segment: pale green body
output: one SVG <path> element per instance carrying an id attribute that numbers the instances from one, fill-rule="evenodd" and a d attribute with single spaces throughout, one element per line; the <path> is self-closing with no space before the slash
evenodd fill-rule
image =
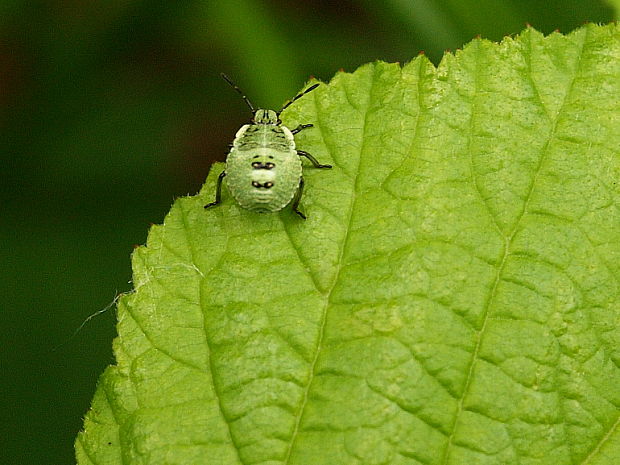
<path id="1" fill-rule="evenodd" d="M 223 73 L 223 78 L 241 95 L 253 114 L 251 124 L 242 126 L 236 134 L 226 161 L 226 169 L 220 173 L 217 180 L 215 201 L 204 205 L 205 210 L 221 203 L 222 183 L 226 182 L 229 191 L 241 207 L 259 213 L 280 211 L 290 203 L 294 212 L 305 220 L 306 216 L 299 208 L 299 203 L 303 193 L 304 181 L 302 174 L 302 165 L 300 157 L 306 157 L 317 168 L 332 168 L 331 165 L 319 163 L 311 154 L 302 150 L 296 150 L 294 135 L 305 129 L 313 127 L 313 124 L 299 124 L 293 131 L 281 125 L 279 116 L 287 107 L 307 93 L 316 88 L 319 84 L 314 84 L 285 104 L 279 112 L 273 110 L 255 109 L 243 92 Z"/>
<path id="2" fill-rule="evenodd" d="M 257 212 L 275 212 L 283 209 L 293 198 L 299 186 L 302 173 L 302 164 L 296 149 L 293 135 L 289 129 L 279 124 L 276 114 L 270 110 L 258 110 L 253 123 L 241 127 L 236 135 L 226 161 L 226 181 L 229 191 L 241 207 Z M 260 163 L 265 167 L 268 163 L 274 165 L 269 169 L 256 169 L 252 164 Z M 273 184 L 268 188 L 263 186 Z"/>

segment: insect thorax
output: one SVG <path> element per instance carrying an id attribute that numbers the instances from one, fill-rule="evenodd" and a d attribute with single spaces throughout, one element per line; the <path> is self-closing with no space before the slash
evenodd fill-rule
<path id="1" fill-rule="evenodd" d="M 295 143 L 292 133 L 286 128 L 282 126 L 267 124 L 251 124 L 243 126 L 237 133 L 232 146 L 237 150 L 244 151 L 260 148 L 265 148 L 288 152 L 295 149 Z"/>

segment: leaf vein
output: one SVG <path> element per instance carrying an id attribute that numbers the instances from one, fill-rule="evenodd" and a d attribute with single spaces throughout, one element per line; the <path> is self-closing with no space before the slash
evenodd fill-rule
<path id="1" fill-rule="evenodd" d="M 227 431 L 232 445 L 235 450 L 239 463 L 246 465 L 242 459 L 240 453 L 240 448 L 235 439 L 232 433 L 231 426 L 224 413 L 221 396 L 215 380 L 215 367 L 213 362 L 212 351 L 208 336 L 207 323 L 207 318 L 203 308 L 202 310 L 204 325 L 205 342 L 208 350 L 209 376 L 217 402 L 222 419 L 227 426 Z M 195 251 L 193 245 L 187 232 L 191 230 L 188 224 L 185 210 L 181 205 L 181 215 L 184 226 L 183 230 L 185 233 L 193 264 L 196 268 L 200 269 L 195 259 Z M 206 279 L 217 266 L 217 264 L 207 273 L 201 272 L 201 280 Z M 199 284 L 199 302 L 202 303 L 202 285 Z M 228 250 L 228 244 L 229 240 L 227 237 L 225 250 Z M 225 255 L 225 252 L 220 257 L 220 262 Z"/>
<path id="2" fill-rule="evenodd" d="M 339 280 L 342 268 L 343 259 L 350 236 L 353 214 L 355 208 L 357 189 L 357 184 L 361 163 L 362 156 L 364 151 L 364 143 L 362 142 L 357 166 L 355 179 L 353 184 L 352 199 L 350 203 L 347 226 L 345 231 L 345 235 L 338 259 L 338 271 L 330 289 L 325 296 L 325 301 L 315 357 L 310 368 L 310 376 L 307 384 L 296 420 L 294 428 L 287 451 L 285 455 L 284 463 L 288 465 L 299 433 L 301 421 L 306 407 L 311 387 L 314 380 L 317 362 L 321 351 L 327 318 L 327 313 L 330 302 L 331 295 Z M 368 110 L 365 116 L 364 126 L 362 130 L 362 141 L 364 141 L 363 134 L 365 133 L 368 116 Z M 372 99 L 372 91 L 375 80 L 375 76 L 373 72 L 369 93 Z M 323 129 L 321 123 L 318 125 L 323 135 Z M 318 107 L 316 94 L 314 100 L 316 106 Z M 345 95 L 347 93 L 345 87 Z M 368 107 L 371 107 L 369 102 Z"/>
<path id="3" fill-rule="evenodd" d="M 470 388 L 483 337 L 489 317 L 489 310 L 497 292 L 498 285 L 510 254 L 510 246 L 522 220 L 526 213 L 540 172 L 547 154 L 550 144 L 553 139 L 560 116 L 573 87 L 583 56 L 584 48 L 587 36 L 583 37 L 577 65 L 560 108 L 553 122 L 552 127 L 537 164 L 521 211 L 509 235 L 504 238 L 504 253 L 496 274 L 491 290 L 483 309 L 483 321 L 480 329 L 476 334 L 476 342 L 472 356 L 462 394 L 459 400 L 451 432 L 443 455 L 442 464 L 448 465 L 455 435 L 461 416 L 465 408 L 464 404 Z M 480 49 L 480 42 L 478 40 L 476 54 L 476 71 L 479 69 Z M 476 93 L 474 91 L 473 102 L 474 107 Z M 472 119 L 475 112 L 475 108 L 472 108 Z M 478 73 L 476 72 L 476 87 Z M 498 227 L 497 221 L 493 219 Z M 472 129 L 470 125 L 470 134 Z"/>

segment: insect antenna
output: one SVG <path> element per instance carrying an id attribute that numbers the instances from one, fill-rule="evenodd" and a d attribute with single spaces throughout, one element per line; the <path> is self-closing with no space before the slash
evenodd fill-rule
<path id="1" fill-rule="evenodd" d="M 235 89 L 241 96 L 252 112 L 254 115 L 255 111 L 255 110 L 252 104 L 246 96 L 236 84 L 232 82 L 232 81 L 226 74 L 222 73 L 221 72 L 221 77 Z"/>
<path id="2" fill-rule="evenodd" d="M 319 84 L 319 83 L 313 85 L 292 99 L 287 102 L 277 114 L 279 116 L 287 107 L 307 93 L 313 90 L 320 85 Z"/>

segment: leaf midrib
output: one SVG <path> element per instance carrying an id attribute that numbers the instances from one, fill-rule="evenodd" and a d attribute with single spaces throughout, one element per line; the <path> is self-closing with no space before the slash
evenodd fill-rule
<path id="1" fill-rule="evenodd" d="M 209 376 L 215 397 L 216 397 L 219 411 L 223 421 L 226 425 L 229 438 L 237 456 L 237 459 L 240 464 L 245 465 L 240 454 L 240 449 L 232 433 L 231 426 L 224 413 L 221 396 L 215 380 L 215 367 L 213 363 L 213 352 L 209 340 L 207 326 L 207 317 L 202 306 L 203 298 L 203 289 L 202 282 L 207 279 L 210 273 L 205 273 L 197 264 L 195 250 L 189 233 L 190 229 L 187 219 L 187 215 L 185 209 L 181 208 L 181 215 L 184 227 L 184 230 L 193 265 L 200 270 L 201 277 L 198 292 L 198 299 L 203 317 L 203 326 L 209 366 Z M 226 244 L 224 250 L 228 250 L 228 246 L 230 235 L 226 234 Z M 219 261 L 226 255 L 223 253 L 218 261 L 211 270 L 212 271 L 217 268 Z"/>
<path id="2" fill-rule="evenodd" d="M 340 276 L 343 268 L 343 261 L 350 239 L 350 233 L 354 211 L 355 211 L 357 201 L 358 183 L 362 158 L 366 144 L 365 134 L 368 121 L 369 109 L 371 105 L 373 90 L 375 83 L 376 69 L 374 67 L 371 84 L 369 90 L 369 97 L 367 106 L 365 110 L 364 123 L 361 134 L 362 136 L 362 142 L 353 184 L 352 197 L 350 204 L 348 215 L 348 219 L 345 231 L 345 235 L 337 262 L 337 272 L 330 288 L 324 294 L 324 303 L 317 347 L 310 369 L 310 374 L 307 386 L 305 390 L 287 452 L 284 461 L 284 465 L 289 465 L 292 454 L 299 434 L 299 430 L 315 375 L 316 366 L 321 352 L 327 318 L 328 309 L 331 303 L 331 297 L 333 291 L 340 280 Z M 318 126 L 323 140 L 328 144 L 323 131 L 323 125 L 319 123 Z M 316 111 L 318 121 L 319 115 L 316 93 L 314 99 Z M 344 91 L 348 98 L 345 87 Z"/>

